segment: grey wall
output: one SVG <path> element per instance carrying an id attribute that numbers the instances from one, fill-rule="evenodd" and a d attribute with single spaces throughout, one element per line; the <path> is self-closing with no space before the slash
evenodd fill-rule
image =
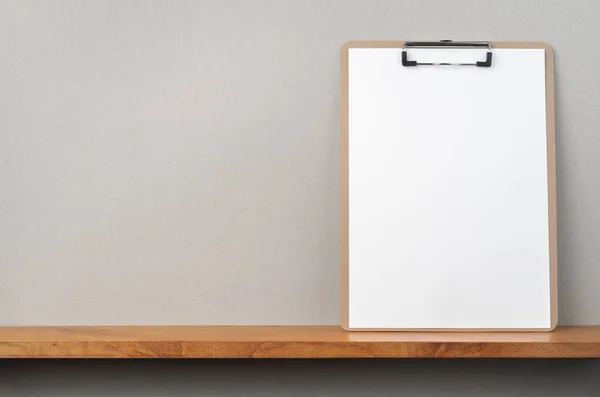
<path id="1" fill-rule="evenodd" d="M 210 324 L 333 324 L 337 322 L 338 52 L 341 43 L 353 39 L 476 39 L 546 41 L 556 50 L 560 324 L 600 324 L 599 256 L 600 218 L 599 148 L 600 48 L 596 42 L 600 4 L 593 0 L 466 1 L 391 0 L 119 1 L 0 1 L 0 324 L 122 324 L 167 323 Z M 213 362 L 47 362 L 0 361 L 0 395 L 32 396 L 219 395 L 412 395 L 416 396 L 595 395 L 600 365 L 583 361 L 435 362 L 431 361 Z"/>

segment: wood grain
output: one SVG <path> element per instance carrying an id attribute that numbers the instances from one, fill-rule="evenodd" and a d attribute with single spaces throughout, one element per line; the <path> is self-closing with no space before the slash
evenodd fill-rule
<path id="1" fill-rule="evenodd" d="M 124 326 L 120 327 L 0 327 L 0 358 L 600 358 L 600 326 L 558 327 L 554 332 L 546 333 L 522 332 L 499 333 L 481 332 L 456 333 L 406 332 L 348 332 L 336 326 L 304 327 L 208 327 L 186 326 L 166 327 L 160 326 L 136 327 Z"/>

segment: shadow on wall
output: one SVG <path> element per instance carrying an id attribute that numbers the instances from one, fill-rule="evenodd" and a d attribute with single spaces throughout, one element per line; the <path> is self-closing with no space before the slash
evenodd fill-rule
<path id="1" fill-rule="evenodd" d="M 462 396 L 595 396 L 600 386 L 600 361 L 586 360 L 254 360 L 151 360 L 75 360 L 2 360 L 0 364 L 0 396 L 42 396 L 46 397 L 93 396 L 328 396 Z"/>

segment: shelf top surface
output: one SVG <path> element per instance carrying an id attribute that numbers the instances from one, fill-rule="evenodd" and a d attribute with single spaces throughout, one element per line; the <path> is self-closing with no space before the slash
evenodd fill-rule
<path id="1" fill-rule="evenodd" d="M 17 327 L 0 327 L 0 342 L 45 342 L 68 341 L 72 342 L 87 341 L 152 341 L 211 342 L 276 342 L 280 341 L 295 342 L 363 342 L 367 343 L 386 342 L 453 342 L 457 343 L 474 342 L 505 343 L 600 343 L 600 326 L 562 326 L 551 332 L 416 332 L 346 331 L 336 326 L 85 326 Z"/>

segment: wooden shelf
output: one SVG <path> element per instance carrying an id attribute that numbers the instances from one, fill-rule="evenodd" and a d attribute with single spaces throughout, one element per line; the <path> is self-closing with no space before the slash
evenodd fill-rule
<path id="1" fill-rule="evenodd" d="M 0 327 L 0 358 L 600 358 L 600 326 L 559 327 L 552 333 L 445 333 L 401 332 L 347 332 L 336 326 L 302 327 L 271 326 L 247 327 L 243 326 L 213 327 L 184 326 L 172 327 L 151 326 L 147 327 L 124 327 Z"/>

